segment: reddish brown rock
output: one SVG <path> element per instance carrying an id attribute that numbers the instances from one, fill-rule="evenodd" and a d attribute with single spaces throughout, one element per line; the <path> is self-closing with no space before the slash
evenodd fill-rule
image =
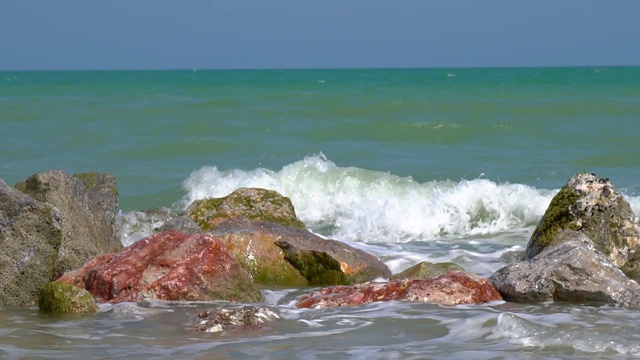
<path id="1" fill-rule="evenodd" d="M 503 299 L 487 279 L 461 271 L 453 271 L 431 280 L 412 280 L 408 279 L 391 281 L 386 283 L 377 283 L 373 282 L 349 286 L 337 286 L 321 289 L 309 295 L 303 295 L 295 305 L 299 308 L 320 308 L 361 305 L 376 301 L 387 301 L 400 300 L 433 303 L 445 305 L 474 304 L 484 303 Z"/>
<path id="2" fill-rule="evenodd" d="M 262 296 L 247 274 L 219 240 L 208 234 L 186 234 L 171 230 L 142 239 L 119 253 L 103 255 L 87 263 L 81 269 L 64 274 L 59 280 L 86 288 L 100 302 L 113 303 L 154 299 L 178 301 L 200 301 L 223 300 L 243 302 L 261 301 Z"/>

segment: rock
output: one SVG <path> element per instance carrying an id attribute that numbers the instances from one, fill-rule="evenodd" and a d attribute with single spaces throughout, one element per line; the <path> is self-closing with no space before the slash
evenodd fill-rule
<path id="1" fill-rule="evenodd" d="M 118 210 L 118 190 L 116 180 L 114 175 L 106 173 L 102 173 L 91 172 L 71 175 L 75 178 L 81 181 L 87 191 L 89 198 L 93 214 L 102 214 L 111 231 L 114 232 L 116 225 L 116 218 Z"/>
<path id="2" fill-rule="evenodd" d="M 273 223 L 254 221 L 241 217 L 225 220 L 208 232 L 213 236 L 220 239 L 226 247 L 235 257 L 256 283 L 273 286 L 285 286 L 289 287 L 308 286 L 308 280 L 285 259 L 284 251 L 274 243 L 290 233 L 289 228 Z M 292 233 L 305 232 L 305 230 L 295 229 Z"/>
<path id="3" fill-rule="evenodd" d="M 189 217 L 185 215 L 175 217 L 171 218 L 158 228 L 156 232 L 163 232 L 169 230 L 176 230 L 188 234 L 200 234 L 204 232 L 202 230 L 194 220 Z"/>
<path id="4" fill-rule="evenodd" d="M 354 284 L 373 280 L 377 278 L 389 278 L 391 273 L 387 266 L 375 257 L 365 252 L 338 241 L 323 239 L 303 229 L 281 227 L 277 232 L 281 238 L 274 243 L 283 250 L 285 259 L 305 277 L 310 285 L 329 285 Z M 277 228 L 277 223 L 270 228 Z M 264 226 L 269 229 L 269 224 Z"/>
<path id="5" fill-rule="evenodd" d="M 90 293 L 84 289 L 67 283 L 57 281 L 53 281 L 47 283 L 40 292 L 39 301 L 39 307 L 42 312 L 56 314 L 96 313 L 99 309 L 94 299 Z"/>
<path id="6" fill-rule="evenodd" d="M 262 295 L 236 260 L 226 249 L 220 240 L 206 234 L 186 234 L 171 230 L 150 236 L 137 242 L 119 253 L 103 255 L 93 260 L 80 269 L 65 274 L 58 280 L 83 287 L 91 292 L 98 302 L 116 303 L 147 300 L 196 301 L 226 300 L 234 302 L 253 302 L 262 300 Z"/>
<path id="7" fill-rule="evenodd" d="M 203 332 L 219 332 L 234 329 L 239 327 L 244 328 L 256 328 L 268 322 L 281 318 L 278 314 L 264 307 L 245 306 L 239 309 L 214 309 L 202 312 L 198 314 L 197 324 L 194 329 Z"/>
<path id="8" fill-rule="evenodd" d="M 0 249 L 0 305 L 8 305 L 17 306 L 37 304 L 40 289 L 53 277 L 56 261 L 63 237 L 61 220 L 59 211 L 51 205 L 42 203 L 7 185 L 4 181 L 0 178 Z"/>
<path id="9" fill-rule="evenodd" d="M 435 264 L 427 261 L 423 261 L 399 273 L 392 276 L 390 280 L 409 279 L 421 279 L 426 280 L 435 278 L 455 270 L 464 271 L 464 268 L 456 264 L 451 262 L 437 263 Z"/>
<path id="10" fill-rule="evenodd" d="M 204 230 L 206 231 L 214 227 L 226 219 L 241 216 L 253 220 L 268 221 L 291 227 L 305 228 L 305 225 L 297 217 L 293 206 L 289 198 L 285 197 L 274 191 L 256 188 L 240 188 L 224 198 L 212 198 L 194 201 L 186 210 L 187 214 Z"/>
<path id="11" fill-rule="evenodd" d="M 583 173 L 573 176 L 552 200 L 548 208 L 535 229 L 528 243 L 526 251 L 526 258 L 530 260 L 551 244 L 559 230 L 563 229 L 579 231 L 588 236 L 593 242 L 595 248 L 602 252 L 614 265 L 621 268 L 630 276 L 635 279 L 640 279 L 640 272 L 637 268 L 640 261 L 635 261 L 635 253 L 640 243 L 639 223 L 629 204 L 613 186 L 608 179 L 599 178 L 592 174 Z"/>
<path id="12" fill-rule="evenodd" d="M 550 242 L 550 246 L 545 247 L 543 251 L 530 260 L 514 263 L 500 269 L 490 277 L 490 281 L 506 300 L 517 302 L 545 302 L 549 301 L 570 302 L 602 302 L 625 306 L 640 306 L 640 286 L 628 277 L 612 263 L 610 259 L 597 249 L 590 238 L 583 233 L 570 230 L 559 230 Z"/>
<path id="13" fill-rule="evenodd" d="M 53 205 L 59 210 L 62 223 L 63 237 L 59 252 L 54 278 L 69 270 L 76 269 L 96 256 L 122 250 L 122 245 L 115 235 L 115 213 L 117 206 L 117 191 L 113 177 L 107 174 L 79 175 L 90 187 L 90 191 L 86 188 L 82 181 L 61 171 L 54 170 L 42 173 L 35 174 L 17 185 L 21 191 L 39 201 Z"/>
<path id="14" fill-rule="evenodd" d="M 348 286 L 337 286 L 321 289 L 309 295 L 302 295 L 294 306 L 300 308 L 320 308 L 361 305 L 376 301 L 393 301 L 397 300 L 432 303 L 445 305 L 476 304 L 500 300 L 502 299 L 500 295 L 492 286 L 487 279 L 461 271 L 453 271 L 434 279 L 426 280 L 414 280 L 408 279 L 396 280 L 385 283 L 372 282 Z"/>

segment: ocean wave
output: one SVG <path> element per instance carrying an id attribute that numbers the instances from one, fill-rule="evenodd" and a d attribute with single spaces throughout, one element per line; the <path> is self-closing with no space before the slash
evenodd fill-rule
<path id="1" fill-rule="evenodd" d="M 431 181 L 420 183 L 411 178 L 353 167 L 340 167 L 320 154 L 307 157 L 284 167 L 279 171 L 260 168 L 251 171 L 235 170 L 222 171 L 215 167 L 205 167 L 193 172 L 183 185 L 187 193 L 177 206 L 184 208 L 195 200 L 210 197 L 222 197 L 241 187 L 259 187 L 277 191 L 291 199 L 298 215 L 311 229 L 343 240 L 382 243 L 417 241 L 491 234 L 533 226 L 543 214 L 556 191 L 540 189 L 520 184 L 498 183 L 484 178 L 456 181 Z"/>

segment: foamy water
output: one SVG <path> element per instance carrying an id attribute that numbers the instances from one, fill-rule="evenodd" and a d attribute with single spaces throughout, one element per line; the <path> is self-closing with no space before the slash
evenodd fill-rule
<path id="1" fill-rule="evenodd" d="M 193 172 L 183 185 L 187 194 L 180 204 L 183 208 L 197 199 L 225 196 L 240 187 L 259 187 L 277 191 L 291 199 L 300 219 L 313 229 L 328 229 L 330 236 L 345 240 L 372 243 L 392 243 L 466 237 L 480 235 L 494 234 L 515 229 L 528 228 L 535 224 L 542 215 L 556 191 L 539 189 L 519 184 L 499 183 L 483 178 L 458 181 L 434 181 L 419 183 L 408 177 L 401 177 L 391 174 L 350 167 L 339 167 L 321 154 L 307 157 L 284 167 L 279 171 L 258 168 L 252 171 L 233 170 L 222 171 L 215 167 L 205 167 Z"/>

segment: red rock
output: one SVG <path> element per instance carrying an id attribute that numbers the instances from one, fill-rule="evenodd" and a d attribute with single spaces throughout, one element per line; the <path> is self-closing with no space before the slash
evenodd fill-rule
<path id="1" fill-rule="evenodd" d="M 434 279 L 426 280 L 413 280 L 409 279 L 397 280 L 385 283 L 370 282 L 351 286 L 337 286 L 321 289 L 309 295 L 303 295 L 295 305 L 299 308 L 319 308 L 361 305 L 376 301 L 388 301 L 399 300 L 435 303 L 444 305 L 475 304 L 483 303 L 503 299 L 487 279 L 461 271 L 453 271 Z"/>
<path id="2" fill-rule="evenodd" d="M 143 239 L 118 253 L 104 255 L 94 259 L 80 269 L 65 274 L 58 280 L 86 288 L 100 302 L 119 303 L 117 302 L 148 300 L 197 301 L 224 300 L 245 302 L 260 301 L 262 296 L 247 274 L 219 240 L 208 234 L 185 234 L 172 229 Z"/>

